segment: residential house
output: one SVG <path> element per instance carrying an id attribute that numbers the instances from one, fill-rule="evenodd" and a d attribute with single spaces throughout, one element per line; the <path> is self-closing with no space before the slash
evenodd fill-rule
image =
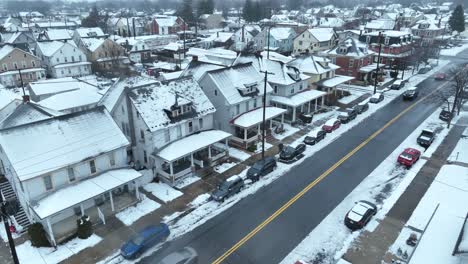
<path id="1" fill-rule="evenodd" d="M 182 18 L 181 18 L 177 16 L 158 16 L 154 17 L 151 24 L 150 29 L 151 34 L 161 35 L 165 35 L 176 34 L 176 33 L 184 30 L 188 30 L 188 26 L 187 25 Z"/>
<path id="2" fill-rule="evenodd" d="M 337 17 L 321 17 L 318 22 L 318 27 L 327 28 L 332 28 L 336 30 L 342 29 L 344 27 L 345 23 L 346 22 L 342 19 Z"/>
<path id="3" fill-rule="evenodd" d="M 232 45 L 234 43 L 233 38 L 234 33 L 230 32 L 217 32 L 212 34 L 208 37 L 201 40 L 199 46 L 206 49 L 213 48 L 218 48 L 223 47 L 221 48 L 229 49 Z"/>
<path id="4" fill-rule="evenodd" d="M 71 31 L 66 29 L 49 29 L 39 33 L 38 37 L 38 41 L 71 41 L 72 39 Z"/>
<path id="5" fill-rule="evenodd" d="M 41 60 L 37 57 L 23 50 L 14 47 L 10 45 L 4 45 L 0 50 L 0 83 L 6 87 L 17 87 L 22 85 L 20 84 L 26 85 L 30 82 L 39 80 L 45 77 L 45 69 L 41 68 Z"/>
<path id="6" fill-rule="evenodd" d="M 211 29 L 218 28 L 222 27 L 222 23 L 224 22 L 224 19 L 222 15 L 220 14 L 202 14 L 199 19 L 200 24 L 201 28 L 206 29 Z"/>
<path id="7" fill-rule="evenodd" d="M 46 22 L 37 22 L 31 23 L 31 27 L 29 28 L 32 28 L 34 32 L 39 33 L 45 30 L 54 29 L 66 29 L 73 30 L 79 27 L 78 23 L 74 21 L 48 21 Z"/>
<path id="8" fill-rule="evenodd" d="M 145 36 L 141 36 L 124 38 L 120 38 L 115 41 L 122 46 L 127 50 L 130 61 L 135 62 L 147 62 L 151 60 L 151 52 L 159 50 L 170 43 L 176 42 L 178 39 L 178 35 L 149 35 Z"/>
<path id="9" fill-rule="evenodd" d="M 100 38 L 86 38 L 81 40 L 81 44 L 80 48 L 86 55 L 88 61 L 92 63 L 93 71 L 103 71 L 120 68 L 125 66 L 129 62 L 127 57 L 124 55 L 126 54 L 125 49 L 114 41 L 108 38 L 104 39 Z"/>
<path id="10" fill-rule="evenodd" d="M 91 74 L 91 62 L 88 62 L 85 53 L 76 46 L 73 41 L 66 42 L 56 41 L 50 42 L 37 42 L 36 55 L 42 60 L 42 64 L 46 69 L 48 74 L 54 78 L 71 77 L 83 76 Z"/>
<path id="11" fill-rule="evenodd" d="M 75 42 L 79 47 L 82 46 L 81 40 L 84 39 L 92 38 L 103 39 L 107 38 L 107 34 L 104 33 L 101 28 L 97 27 L 87 28 L 79 27 L 81 28 L 78 28 L 73 31 L 73 35 L 72 37 Z"/>
<path id="12" fill-rule="evenodd" d="M 263 77 L 251 63 L 239 64 L 234 66 L 207 71 L 200 79 L 199 84 L 216 109 L 214 117 L 215 122 L 214 127 L 229 133 L 233 135 L 230 140 L 231 144 L 246 148 L 257 143 L 260 138 L 261 132 L 260 128 L 263 118 L 262 100 L 264 93 L 264 82 Z M 271 94 L 273 90 L 269 84 L 266 84 L 266 101 L 265 116 L 267 133 L 270 133 L 272 128 L 282 122 L 281 116 L 287 111 L 270 105 Z M 272 120 L 276 118 L 280 120 Z"/>
<path id="13" fill-rule="evenodd" d="M 428 47 L 434 44 L 444 33 L 445 29 L 436 25 L 434 21 L 428 20 L 422 20 L 417 22 L 411 29 L 411 33 L 414 35 L 415 44 L 419 46 Z"/>
<path id="14" fill-rule="evenodd" d="M 389 66 L 401 64 L 405 63 L 412 54 L 413 46 L 413 35 L 408 32 L 397 31 L 389 30 L 391 31 L 375 32 L 371 32 L 363 34 L 359 37 L 359 41 L 367 43 L 371 50 L 378 53 L 380 49 L 380 61 L 381 65 L 386 64 Z M 378 57 L 374 57 L 375 63 Z"/>
<path id="15" fill-rule="evenodd" d="M 379 19 L 372 20 L 368 22 L 365 24 L 364 29 L 366 32 L 382 31 L 387 30 L 393 30 L 395 29 L 396 21 L 395 19 L 385 19 L 381 18 Z"/>
<path id="16" fill-rule="evenodd" d="M 36 41 L 31 32 L 23 31 L 19 31 L 17 32 L 6 32 L 2 33 L 0 39 L 0 43 L 12 45 L 23 50 L 29 53 L 31 49 L 34 48 Z"/>
<path id="17" fill-rule="evenodd" d="M 372 61 L 375 54 L 372 50 L 368 49 L 367 44 L 358 40 L 358 39 L 350 37 L 340 41 L 336 47 L 330 50 L 323 52 L 324 55 L 331 59 L 332 63 L 338 65 L 340 68 L 336 70 L 337 74 L 353 77 L 355 79 L 351 82 L 367 84 L 375 77 L 375 73 L 377 69 L 377 65 Z"/>
<path id="18" fill-rule="evenodd" d="M 140 198 L 138 190 L 140 173 L 130 168 L 127 162 L 126 147 L 130 144 L 103 106 L 88 111 L 47 118 L 34 122 L 7 128 L 0 130 L 0 158 L 2 166 L 8 169 L 5 175 L 16 195 L 21 206 L 30 222 L 42 223 L 49 240 L 54 246 L 76 234 L 76 222 L 79 216 L 88 215 L 93 223 L 105 222 L 108 216 L 136 203 Z M 29 138 L 26 145 L 25 137 Z"/>
<path id="19" fill-rule="evenodd" d="M 281 53 L 291 53 L 293 50 L 293 41 L 296 36 L 296 33 L 293 28 L 287 27 L 274 27 L 270 29 L 266 26 L 254 39 L 254 41 L 258 50 L 263 50 L 267 49 Z"/>
<path id="20" fill-rule="evenodd" d="M 243 25 L 242 27 L 235 32 L 234 36 L 235 50 L 239 51 L 243 50 L 248 43 L 253 42 L 256 36 L 261 32 L 261 28 L 257 25 Z"/>
<path id="21" fill-rule="evenodd" d="M 127 18 L 119 16 L 120 17 L 113 17 L 109 19 L 107 23 L 110 30 L 111 30 L 116 34 L 123 37 L 140 36 L 145 32 L 146 21 L 142 18 L 138 17 L 133 17 Z"/>
<path id="22" fill-rule="evenodd" d="M 333 28 L 311 28 L 313 29 L 308 29 L 297 35 L 294 39 L 294 54 L 314 53 L 330 49 L 335 46 L 338 40 L 338 36 Z"/>

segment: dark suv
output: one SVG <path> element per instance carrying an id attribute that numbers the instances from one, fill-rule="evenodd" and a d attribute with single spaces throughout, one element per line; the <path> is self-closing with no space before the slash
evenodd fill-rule
<path id="1" fill-rule="evenodd" d="M 302 154 L 305 150 L 306 146 L 305 144 L 300 144 L 295 147 L 288 146 L 284 147 L 280 153 L 280 156 L 279 161 L 285 163 L 291 163 L 301 158 L 304 155 Z"/>
<path id="2" fill-rule="evenodd" d="M 223 183 L 219 184 L 216 190 L 212 192 L 211 197 L 214 200 L 219 202 L 223 202 L 223 201 L 236 193 L 240 192 L 244 185 L 244 183 L 243 179 L 238 176 L 233 176 L 233 177 L 226 179 Z"/>
<path id="3" fill-rule="evenodd" d="M 304 143 L 308 145 L 314 145 L 320 141 L 325 138 L 326 134 L 326 132 L 322 130 L 320 130 L 314 133 L 309 136 L 306 136 L 304 139 Z"/>
<path id="4" fill-rule="evenodd" d="M 349 122 L 350 121 L 355 119 L 357 115 L 357 111 L 354 109 L 349 108 L 339 114 L 338 119 L 342 122 L 340 123 L 345 124 Z"/>
<path id="5" fill-rule="evenodd" d="M 252 167 L 247 171 L 247 178 L 253 181 L 253 182 L 258 181 L 261 177 L 266 175 L 274 170 L 277 166 L 276 161 L 274 157 L 267 157 L 254 163 Z"/>
<path id="6" fill-rule="evenodd" d="M 367 201 L 362 200 L 357 202 L 353 208 L 346 214 L 344 222 L 347 227 L 353 231 L 359 229 L 363 228 L 371 219 L 375 215 L 377 211 L 377 207 L 372 203 Z"/>

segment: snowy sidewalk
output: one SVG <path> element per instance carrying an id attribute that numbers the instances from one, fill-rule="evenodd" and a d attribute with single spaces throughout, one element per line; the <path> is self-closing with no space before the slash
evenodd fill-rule
<path id="1" fill-rule="evenodd" d="M 386 253 L 389 248 L 395 241 L 421 199 L 424 195 L 442 166 L 445 164 L 447 159 L 454 149 L 466 126 L 455 125 L 434 153 L 431 158 L 417 174 L 411 183 L 394 205 L 383 220 L 373 232 L 365 231 L 355 240 L 342 258 L 352 263 L 367 264 L 379 263 L 383 261 L 390 264 L 394 256 Z M 457 123 L 466 122 L 466 117 L 462 117 Z"/>

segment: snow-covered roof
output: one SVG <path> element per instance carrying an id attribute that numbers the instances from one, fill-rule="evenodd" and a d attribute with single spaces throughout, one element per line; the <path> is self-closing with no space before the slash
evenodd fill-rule
<path id="1" fill-rule="evenodd" d="M 32 102 L 24 103 L 19 103 L 17 104 L 15 109 L 11 112 L 2 120 L 0 125 L 0 129 L 3 129 L 22 125 L 42 120 L 47 119 L 51 117 L 61 115 L 59 113 L 36 104 Z"/>
<path id="2" fill-rule="evenodd" d="M 182 78 L 162 83 L 158 83 L 153 85 L 135 89 L 132 89 L 129 96 L 136 109 L 150 130 L 153 131 L 169 126 L 177 124 L 184 119 L 172 118 L 168 114 L 173 106 L 181 102 L 175 99 L 184 99 L 187 103 L 191 103 L 191 109 L 193 110 L 188 117 L 191 118 L 201 117 L 216 111 L 214 107 L 197 82 L 191 78 Z"/>
<path id="3" fill-rule="evenodd" d="M 89 38 L 104 37 L 106 36 L 102 30 L 101 28 L 97 27 L 88 28 L 80 27 L 75 30 L 78 35 L 82 38 Z"/>
<path id="4" fill-rule="evenodd" d="M 370 64 L 366 66 L 364 66 L 359 69 L 360 72 L 367 73 L 373 71 L 377 69 L 377 64 L 375 63 L 371 64 Z M 379 67 L 380 68 L 385 66 L 384 64 L 380 64 Z"/>
<path id="5" fill-rule="evenodd" d="M 164 17 L 159 17 L 155 18 L 156 21 L 160 27 L 170 27 L 174 26 L 177 22 L 177 16 L 166 16 Z"/>
<path id="6" fill-rule="evenodd" d="M 258 94 L 261 95 L 263 94 L 263 88 L 262 88 L 264 83 L 263 78 L 260 74 L 251 63 L 246 64 L 242 64 L 227 68 L 224 68 L 207 72 L 204 78 L 211 77 L 215 84 L 216 84 L 217 88 L 223 95 L 229 104 L 233 105 L 242 102 L 246 100 L 250 100 L 250 97 L 246 97 L 242 96 L 238 89 L 242 89 L 245 88 L 245 85 L 256 85 L 258 90 Z M 267 83 L 267 93 L 271 93 L 273 88 Z"/>
<path id="7" fill-rule="evenodd" d="M 188 136 L 173 142 L 155 154 L 157 156 L 169 162 L 173 161 L 207 147 L 220 141 L 228 138 L 232 136 L 232 135 L 226 132 L 218 130 L 210 130 L 206 131 L 203 131 L 199 133 Z"/>
<path id="8" fill-rule="evenodd" d="M 336 75 L 333 77 L 328 79 L 324 79 L 318 82 L 317 85 L 330 88 L 336 87 L 338 85 L 349 81 L 354 79 L 354 77 L 338 75 Z"/>
<path id="9" fill-rule="evenodd" d="M 393 30 L 395 26 L 395 20 L 389 19 L 375 19 L 377 20 L 373 20 L 366 23 L 365 27 L 366 29 L 385 30 Z"/>
<path id="10" fill-rule="evenodd" d="M 245 128 L 249 128 L 258 124 L 262 122 L 263 120 L 263 109 L 264 108 L 260 107 L 258 108 L 244 113 L 231 120 L 231 123 L 237 126 Z M 276 117 L 284 113 L 288 110 L 280 108 L 271 106 L 267 106 L 265 109 L 265 120 L 268 120 Z"/>
<path id="11" fill-rule="evenodd" d="M 386 30 L 388 31 L 383 31 L 382 34 L 383 36 L 392 37 L 400 37 L 410 35 L 412 34 L 409 32 L 405 32 L 393 30 Z M 374 36 L 378 36 L 379 34 L 379 32 L 377 31 L 372 31 L 374 32 L 365 33 L 365 35 Z"/>
<path id="12" fill-rule="evenodd" d="M 105 39 L 99 38 L 85 38 L 81 40 L 86 48 L 90 51 L 93 52 L 102 45 L 105 41 Z"/>
<path id="13" fill-rule="evenodd" d="M 39 104 L 45 107 L 58 111 L 63 111 L 74 108 L 86 106 L 94 105 L 98 103 L 102 97 L 102 94 L 98 93 L 95 89 L 79 89 L 72 91 L 68 92 L 60 93 L 56 95 L 52 96 L 40 101 Z"/>
<path id="14" fill-rule="evenodd" d="M 127 139 L 123 134 L 110 115 L 103 107 L 99 107 L 92 110 L 54 117 L 36 122 L 6 129 L 0 131 L 0 143 L 14 170 L 19 179 L 23 181 L 75 164 L 113 150 L 127 146 L 129 143 Z"/>
<path id="15" fill-rule="evenodd" d="M 234 35 L 234 33 L 232 32 L 217 32 L 210 35 L 210 36 L 202 40 L 205 41 L 212 42 L 210 41 L 224 43 L 230 40 Z"/>
<path id="16" fill-rule="evenodd" d="M 124 168 L 122 169 L 117 169 L 108 171 L 94 177 L 81 181 L 58 190 L 38 201 L 32 208 L 41 219 L 44 219 L 60 212 L 64 210 L 75 206 L 85 201 L 96 197 L 134 180 L 142 176 L 141 173 L 132 169 Z"/>
<path id="17" fill-rule="evenodd" d="M 270 34 L 274 39 L 279 40 L 286 40 L 290 38 L 291 38 L 292 35 L 295 35 L 295 31 L 292 28 L 288 27 L 275 27 L 270 29 Z"/>
<path id="18" fill-rule="evenodd" d="M 64 46 L 67 45 L 73 45 L 66 42 L 56 41 L 53 41 L 49 42 L 37 42 L 37 48 L 41 51 L 44 56 L 49 57 L 53 55 Z"/>
<path id="19" fill-rule="evenodd" d="M 45 32 L 47 34 L 48 40 L 58 40 L 71 39 L 71 34 L 69 30 L 65 29 L 50 29 Z"/>
<path id="20" fill-rule="evenodd" d="M 327 94 L 326 93 L 322 91 L 314 90 L 305 90 L 305 91 L 295 94 L 290 97 L 281 96 L 273 95 L 271 97 L 271 101 L 275 102 L 289 106 L 296 107 L 302 105 L 315 99 L 323 96 Z"/>
<path id="21" fill-rule="evenodd" d="M 278 61 L 270 60 L 265 58 L 261 60 L 262 66 L 262 70 L 267 70 L 270 74 L 268 77 L 268 81 L 270 84 L 272 83 L 284 85 L 289 85 L 311 78 L 303 73 L 297 67 L 288 65 Z"/>
<path id="22" fill-rule="evenodd" d="M 181 77 L 192 76 L 198 83 L 203 76 L 206 72 L 213 70 L 224 68 L 225 66 L 217 64 L 209 63 L 208 63 L 204 61 L 199 61 L 195 62 L 193 61 L 189 63 L 189 64 L 183 71 L 181 74 Z"/>
<path id="23" fill-rule="evenodd" d="M 288 63 L 288 65 L 294 66 L 299 69 L 303 72 L 307 74 L 317 74 L 315 75 L 321 74 L 332 71 L 334 71 L 340 67 L 334 64 L 328 59 L 324 57 L 321 57 L 308 55 L 306 56 L 302 56 L 295 59 Z"/>
<path id="24" fill-rule="evenodd" d="M 10 45 L 6 45 L 1 48 L 0 49 L 0 60 L 1 60 L 9 54 L 15 49 L 13 46 Z"/>
<path id="25" fill-rule="evenodd" d="M 313 36 L 320 42 L 330 41 L 335 36 L 335 32 L 333 28 L 311 28 L 313 29 L 308 29 L 309 33 Z"/>
<path id="26" fill-rule="evenodd" d="M 374 54 L 374 52 L 369 49 L 368 50 L 367 44 L 360 41 L 359 40 L 352 37 L 349 37 L 339 42 L 339 44 L 334 48 L 330 50 L 324 52 L 325 54 L 343 56 L 347 56 L 360 58 L 368 56 Z"/>
<path id="27" fill-rule="evenodd" d="M 18 95 L 13 92 L 12 90 L 3 88 L 4 87 L 0 87 L 0 110 L 2 109 L 16 99 L 19 99 Z"/>

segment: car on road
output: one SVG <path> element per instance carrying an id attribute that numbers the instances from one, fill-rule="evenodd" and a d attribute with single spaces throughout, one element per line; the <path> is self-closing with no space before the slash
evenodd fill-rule
<path id="1" fill-rule="evenodd" d="M 303 155 L 302 153 L 304 152 L 306 148 L 306 144 L 299 144 L 295 147 L 289 146 L 285 146 L 281 151 L 279 157 L 279 161 L 285 163 L 291 163 L 301 158 Z"/>
<path id="2" fill-rule="evenodd" d="M 424 129 L 418 137 L 417 139 L 417 143 L 422 146 L 426 148 L 430 146 L 432 143 L 434 139 L 435 135 L 434 131 L 430 130 Z"/>
<path id="3" fill-rule="evenodd" d="M 451 112 L 446 110 L 442 110 L 440 114 L 439 115 L 439 119 L 443 121 L 449 121 L 452 117 L 452 116 Z"/>
<path id="4" fill-rule="evenodd" d="M 403 94 L 403 100 L 413 100 L 417 97 L 419 93 L 417 89 L 417 87 L 409 87 Z"/>
<path id="5" fill-rule="evenodd" d="M 445 73 L 438 73 L 434 75 L 434 79 L 437 80 L 445 80 L 447 76 L 446 75 Z"/>
<path id="6" fill-rule="evenodd" d="M 214 200 L 218 202 L 222 202 L 226 199 L 239 192 L 244 187 L 244 183 L 243 179 L 236 175 L 231 177 L 227 179 L 217 186 L 216 190 L 212 192 L 211 197 Z"/>
<path id="7" fill-rule="evenodd" d="M 179 250 L 168 255 L 161 260 L 158 264 L 197 264 L 198 262 L 198 255 L 196 251 L 193 248 L 189 247 L 184 247 L 183 249 Z"/>
<path id="8" fill-rule="evenodd" d="M 394 90 L 399 90 L 404 87 L 405 83 L 403 80 L 398 80 L 394 81 L 390 88 Z"/>
<path id="9" fill-rule="evenodd" d="M 265 157 L 265 158 L 258 161 L 253 164 L 251 168 L 249 168 L 247 172 L 246 177 L 254 182 L 259 180 L 260 178 L 261 177 L 266 175 L 273 171 L 277 166 L 277 165 L 276 161 L 274 157 Z"/>
<path id="10" fill-rule="evenodd" d="M 327 121 L 326 122 L 322 127 L 322 130 L 328 133 L 330 133 L 339 128 L 341 124 L 340 120 L 336 119 L 331 119 Z"/>
<path id="11" fill-rule="evenodd" d="M 305 137 L 303 142 L 308 145 L 314 145 L 324 139 L 326 135 L 326 132 L 322 130 L 318 130 L 318 131 L 310 133 L 309 136 L 307 136 Z"/>
<path id="12" fill-rule="evenodd" d="M 370 103 L 374 103 L 376 104 L 384 100 L 384 94 L 380 92 L 377 92 L 377 93 L 371 96 L 369 100 Z"/>
<path id="13" fill-rule="evenodd" d="M 377 206 L 372 203 L 367 201 L 361 200 L 356 203 L 346 215 L 344 222 L 347 227 L 353 231 L 363 228 L 371 219 L 377 212 Z"/>
<path id="14" fill-rule="evenodd" d="M 355 111 L 356 109 L 357 114 L 361 114 L 367 111 L 369 108 L 368 100 L 363 100 L 365 101 L 361 102 L 355 106 L 354 107 Z"/>
<path id="15" fill-rule="evenodd" d="M 397 162 L 409 168 L 419 160 L 421 153 L 419 150 L 412 148 L 406 148 L 398 157 Z"/>
<path id="16" fill-rule="evenodd" d="M 137 235 L 131 238 L 131 239 L 124 243 L 120 250 L 120 255 L 126 259 L 134 259 L 138 257 L 146 250 L 159 243 L 165 241 L 170 234 L 169 228 L 165 223 L 161 223 L 158 225 L 153 225 L 149 226 L 137 233 Z"/>

